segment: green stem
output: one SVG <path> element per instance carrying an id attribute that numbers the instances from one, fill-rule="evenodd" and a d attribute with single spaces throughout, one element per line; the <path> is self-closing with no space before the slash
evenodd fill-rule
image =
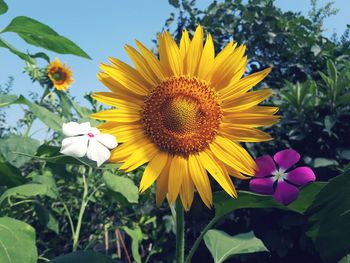
<path id="1" fill-rule="evenodd" d="M 202 231 L 201 233 L 196 240 L 193 245 L 189 252 L 188 257 L 187 255 L 185 263 L 191 263 L 191 260 L 197 249 L 203 239 L 203 238 L 207 231 L 211 229 L 219 219 L 220 218 L 214 217 Z"/>
<path id="2" fill-rule="evenodd" d="M 184 261 L 184 215 L 184 211 L 180 198 L 178 198 L 176 202 L 175 208 L 176 212 L 176 263 L 183 263 Z"/>
<path id="3" fill-rule="evenodd" d="M 84 190 L 83 188 L 83 195 L 80 210 L 78 218 L 78 220 L 73 238 L 73 251 L 76 251 L 78 247 L 79 238 L 81 227 L 82 222 L 86 206 L 87 206 L 88 202 L 88 186 L 85 175 L 86 174 L 82 173 L 83 181 Z"/>

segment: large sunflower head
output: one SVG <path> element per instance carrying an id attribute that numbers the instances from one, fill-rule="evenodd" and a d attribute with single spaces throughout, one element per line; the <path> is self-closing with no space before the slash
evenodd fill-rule
<path id="1" fill-rule="evenodd" d="M 51 62 L 47 70 L 47 73 L 54 86 L 57 90 L 63 91 L 67 91 L 69 87 L 73 81 L 72 72 L 68 67 L 60 62 L 58 58 L 55 59 L 55 60 Z"/>
<path id="2" fill-rule="evenodd" d="M 231 41 L 219 54 L 215 55 L 212 37 L 209 33 L 203 46 L 203 27 L 198 26 L 191 41 L 188 31 L 184 30 L 179 46 L 168 32 L 159 35 L 159 59 L 140 42 L 136 41 L 137 49 L 127 45 L 126 50 L 135 67 L 130 66 L 115 58 L 110 58 L 111 65 L 101 64 L 101 71 L 98 76 L 101 82 L 109 88 L 111 92 L 98 92 L 93 95 L 96 100 L 116 108 L 92 114 L 94 118 L 107 121 L 98 128 L 110 134 L 114 134 L 123 144 L 113 151 L 109 161 L 123 163 L 120 168 L 126 171 L 131 171 L 147 163 L 140 185 L 140 192 L 144 191 L 157 181 L 156 197 L 157 205 L 161 204 L 167 194 L 170 203 L 174 203 L 179 194 L 185 209 L 190 209 L 195 188 L 203 201 L 208 207 L 212 207 L 212 193 L 208 173 L 231 197 L 236 197 L 237 193 L 230 177 L 231 176 L 244 180 L 254 175 L 256 168 L 254 160 L 238 142 L 258 142 L 270 140 L 270 136 L 256 128 L 277 123 L 276 107 L 256 106 L 272 94 L 270 88 L 247 92 L 270 72 L 269 68 L 253 74 L 243 77 L 247 62 L 244 45 L 239 46 Z"/>

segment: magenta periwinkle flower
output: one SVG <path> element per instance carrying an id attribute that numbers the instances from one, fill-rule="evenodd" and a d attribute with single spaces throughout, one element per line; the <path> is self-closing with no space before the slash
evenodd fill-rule
<path id="1" fill-rule="evenodd" d="M 289 172 L 290 168 L 300 160 L 300 154 L 292 149 L 288 149 L 277 152 L 273 157 L 268 155 L 262 156 L 256 159 L 256 162 L 259 170 L 257 172 L 254 179 L 250 180 L 250 189 L 254 192 L 263 194 L 272 195 L 275 200 L 284 205 L 288 205 L 298 197 L 299 191 L 298 187 L 309 183 L 315 181 L 316 178 L 314 172 L 308 167 L 304 166 L 295 168 Z"/>

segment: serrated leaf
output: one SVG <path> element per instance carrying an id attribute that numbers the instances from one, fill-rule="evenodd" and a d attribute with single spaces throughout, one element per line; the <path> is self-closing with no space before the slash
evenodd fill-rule
<path id="1" fill-rule="evenodd" d="M 32 45 L 44 48 L 51 51 L 62 54 L 70 54 L 80 56 L 86 58 L 90 58 L 80 47 L 70 40 L 60 35 L 48 26 L 38 21 L 28 17 L 22 16 L 14 18 L 11 22 L 2 32 L 13 32 L 18 34 L 23 40 Z"/>
<path id="2" fill-rule="evenodd" d="M 131 179 L 113 174 L 111 172 L 107 171 L 103 174 L 103 178 L 106 185 L 110 190 L 114 192 L 119 193 L 126 198 L 129 203 L 138 203 L 138 189 L 134 183 Z"/>
<path id="3" fill-rule="evenodd" d="M 0 263 L 36 263 L 38 255 L 37 250 L 35 243 L 35 230 L 29 225 L 21 221 L 12 218 L 6 217 L 0 217 Z"/>
<path id="4" fill-rule="evenodd" d="M 227 259 L 235 255 L 246 254 L 250 253 L 263 252 L 268 251 L 267 249 L 260 239 L 256 238 L 253 232 L 244 233 L 233 236 L 231 236 L 222 231 L 212 229 L 205 234 L 204 239 L 205 243 L 211 254 L 213 258 L 215 263 L 222 263 Z"/>

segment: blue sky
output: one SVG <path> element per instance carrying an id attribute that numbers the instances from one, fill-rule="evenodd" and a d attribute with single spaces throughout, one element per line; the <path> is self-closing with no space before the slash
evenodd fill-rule
<path id="1" fill-rule="evenodd" d="M 84 0 L 62 0 L 58 2 L 35 0 L 8 0 L 9 12 L 1 17 L 0 26 L 4 27 L 14 16 L 25 15 L 31 17 L 47 24 L 61 34 L 71 39 L 79 45 L 91 56 L 93 60 L 88 60 L 68 55 L 57 55 L 49 52 L 51 58 L 57 56 L 71 67 L 74 72 L 75 82 L 71 90 L 72 94 L 80 98 L 83 92 L 100 90 L 104 89 L 96 78 L 100 62 L 106 62 L 109 56 L 113 56 L 128 62 L 129 60 L 126 55 L 123 48 L 126 43 L 133 43 L 135 37 L 148 46 L 152 46 L 151 40 L 155 37 L 155 33 L 161 30 L 167 17 L 174 9 L 169 5 L 167 0 L 131 0 L 125 1 L 105 0 L 89 4 Z M 32 84 L 26 75 L 22 74 L 23 62 L 4 49 L 0 49 L 0 84 L 10 75 L 15 76 L 14 92 L 25 94 L 32 90 L 40 90 L 39 86 Z M 350 4 L 348 0 L 336 0 L 335 6 L 340 9 L 338 15 L 327 20 L 325 26 L 327 35 L 331 35 L 335 30 L 339 33 L 343 32 L 349 22 Z M 308 1 L 298 0 L 277 0 L 275 4 L 284 10 L 300 11 L 306 15 L 309 8 Z M 27 50 L 29 46 L 12 33 L 7 33 L 4 37 L 21 50 Z M 212 1 L 206 0 L 198 1 L 200 7 L 205 7 Z M 29 47 L 31 52 L 39 49 Z M 321 4 L 328 1 L 320 1 Z"/>
<path id="2" fill-rule="evenodd" d="M 152 47 L 151 40 L 155 37 L 155 33 L 161 30 L 170 12 L 176 11 L 169 5 L 167 0 L 132 0 L 124 1 L 111 0 L 91 1 L 92 4 L 86 4 L 90 1 L 82 0 L 61 0 L 56 2 L 39 0 L 7 0 L 9 11 L 0 17 L 0 27 L 4 27 L 16 16 L 24 15 L 35 19 L 47 24 L 59 33 L 69 38 L 79 45 L 91 56 L 93 60 L 89 60 L 68 55 L 59 55 L 47 52 L 52 59 L 57 56 L 73 70 L 75 82 L 70 92 L 80 100 L 84 92 L 105 90 L 96 77 L 100 62 L 107 62 L 108 56 L 113 56 L 125 61 L 129 62 L 123 48 L 126 43 L 133 44 L 136 38 L 147 46 Z M 40 86 L 32 84 L 28 76 L 22 74 L 24 63 L 6 50 L 0 48 L 0 83 L 4 83 L 10 74 L 15 78 L 13 93 L 27 95 L 29 91 L 36 91 L 41 93 Z M 324 34 L 329 36 L 335 31 L 340 34 L 346 29 L 346 24 L 350 24 L 350 5 L 349 0 L 335 0 L 335 7 L 341 9 L 336 16 L 326 20 L 325 27 L 328 31 Z M 284 10 L 299 11 L 306 15 L 310 5 L 308 1 L 298 0 L 277 0 L 275 4 Z M 2 36 L 19 49 L 24 51 L 28 49 L 32 53 L 41 50 L 29 46 L 12 33 L 7 33 Z M 199 7 L 206 7 L 212 2 L 208 0 L 197 0 Z M 321 0 L 319 4 L 324 4 L 327 0 Z"/>

